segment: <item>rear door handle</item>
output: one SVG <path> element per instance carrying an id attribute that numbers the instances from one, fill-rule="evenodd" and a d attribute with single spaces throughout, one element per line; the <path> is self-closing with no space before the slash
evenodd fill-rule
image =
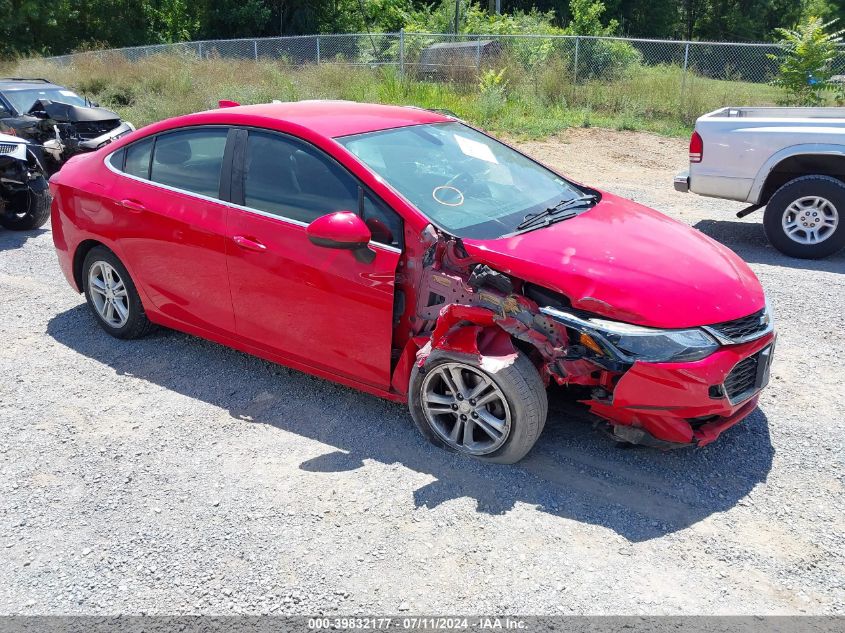
<path id="1" fill-rule="evenodd" d="M 142 212 L 146 211 L 146 207 L 138 201 L 131 199 L 123 199 L 120 203 L 123 207 L 130 211 L 135 212 Z"/>
<path id="2" fill-rule="evenodd" d="M 240 247 L 244 249 L 253 251 L 262 252 L 267 249 L 266 245 L 254 240 L 245 237 L 243 236 L 237 235 L 233 237 L 233 241 Z"/>

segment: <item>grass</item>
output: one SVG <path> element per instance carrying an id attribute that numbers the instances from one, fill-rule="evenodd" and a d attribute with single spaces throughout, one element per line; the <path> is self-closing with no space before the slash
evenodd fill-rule
<path id="1" fill-rule="evenodd" d="M 543 138 L 571 127 L 601 127 L 624 130 L 644 130 L 670 136 L 688 136 L 696 116 L 725 105 L 774 105 L 783 94 L 771 85 L 709 79 L 689 73 L 684 80 L 682 70 L 675 66 L 633 67 L 623 76 L 612 81 L 592 80 L 573 84 L 564 66 L 550 62 L 534 73 L 508 66 L 502 85 L 481 92 L 477 81 L 449 82 L 426 81 L 399 76 L 396 69 L 354 66 L 332 63 L 319 65 L 289 66 L 274 60 L 199 59 L 193 56 L 170 54 L 150 57 L 133 63 L 118 55 L 92 56 L 64 66 L 39 58 L 18 60 L 1 69 L 5 75 L 46 77 L 78 91 L 140 126 L 168 117 L 215 107 L 219 99 L 230 99 L 244 103 L 309 99 L 345 99 L 448 109 L 468 121 L 496 133 L 504 133 L 517 138 Z M 679 93 L 683 81 L 686 88 L 683 101 Z"/>

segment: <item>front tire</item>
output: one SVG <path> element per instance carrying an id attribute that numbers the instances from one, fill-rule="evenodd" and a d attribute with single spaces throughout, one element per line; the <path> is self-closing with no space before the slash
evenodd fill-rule
<path id="1" fill-rule="evenodd" d="M 50 210 L 51 198 L 47 182 L 42 175 L 30 182 L 26 190 L 13 194 L 10 198 L 0 216 L 0 225 L 7 229 L 20 231 L 37 229 L 44 225 L 50 216 Z"/>
<path id="2" fill-rule="evenodd" d="M 819 259 L 830 255 L 845 247 L 845 183 L 830 176 L 810 175 L 797 178 L 780 187 L 767 203 L 764 215 L 764 229 L 771 244 L 788 256 L 805 259 Z"/>
<path id="3" fill-rule="evenodd" d="M 512 465 L 523 458 L 535 444 L 545 424 L 548 408 L 545 386 L 532 362 L 521 352 L 510 365 L 493 369 L 483 368 L 477 359 L 435 351 L 427 359 L 423 370 L 415 366 L 410 377 L 409 392 L 409 409 L 417 427 L 427 439 L 437 446 L 485 461 Z"/>
<path id="4" fill-rule="evenodd" d="M 116 255 L 105 247 L 97 246 L 86 255 L 83 265 L 83 288 L 88 305 L 101 327 L 111 336 L 121 339 L 131 339 L 143 337 L 153 329 L 153 324 L 148 320 L 135 285 L 125 267 Z"/>

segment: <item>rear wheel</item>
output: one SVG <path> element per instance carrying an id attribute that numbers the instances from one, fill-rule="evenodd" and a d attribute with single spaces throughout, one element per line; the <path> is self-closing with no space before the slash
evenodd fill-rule
<path id="1" fill-rule="evenodd" d="M 122 339 L 140 338 L 153 329 L 153 325 L 146 316 L 137 290 L 127 270 L 114 253 L 102 246 L 94 247 L 87 255 L 83 264 L 83 288 L 90 309 L 103 329 L 112 336 Z"/>
<path id="2" fill-rule="evenodd" d="M 483 368 L 476 359 L 454 356 L 441 352 L 433 352 L 426 362 L 424 372 L 415 366 L 410 379 L 409 408 L 417 426 L 424 436 L 437 446 L 486 461 L 510 464 L 519 461 L 530 451 L 541 433 L 546 420 L 548 404 L 544 385 L 535 367 L 526 356 L 520 353 L 512 364 L 495 369 Z"/>
<path id="3" fill-rule="evenodd" d="M 845 183 L 830 176 L 812 175 L 797 178 L 787 183 L 775 192 L 767 204 L 764 216 L 764 228 L 770 243 L 783 253 L 796 258 L 813 259 L 826 257 L 845 247 Z"/>
<path id="4" fill-rule="evenodd" d="M 50 216 L 50 207 L 51 199 L 47 182 L 43 177 L 39 177 L 31 181 L 26 189 L 11 195 L 6 203 L 3 211 L 0 215 L 0 225 L 7 229 L 14 230 L 34 230 L 44 225 Z"/>

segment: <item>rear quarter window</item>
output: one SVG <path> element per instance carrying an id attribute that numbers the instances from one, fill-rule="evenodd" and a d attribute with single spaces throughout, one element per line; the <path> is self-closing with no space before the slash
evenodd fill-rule
<path id="1" fill-rule="evenodd" d="M 126 148 L 126 156 L 123 171 L 128 174 L 145 179 L 149 178 L 150 159 L 153 145 L 153 138 L 148 138 L 132 144 Z"/>

